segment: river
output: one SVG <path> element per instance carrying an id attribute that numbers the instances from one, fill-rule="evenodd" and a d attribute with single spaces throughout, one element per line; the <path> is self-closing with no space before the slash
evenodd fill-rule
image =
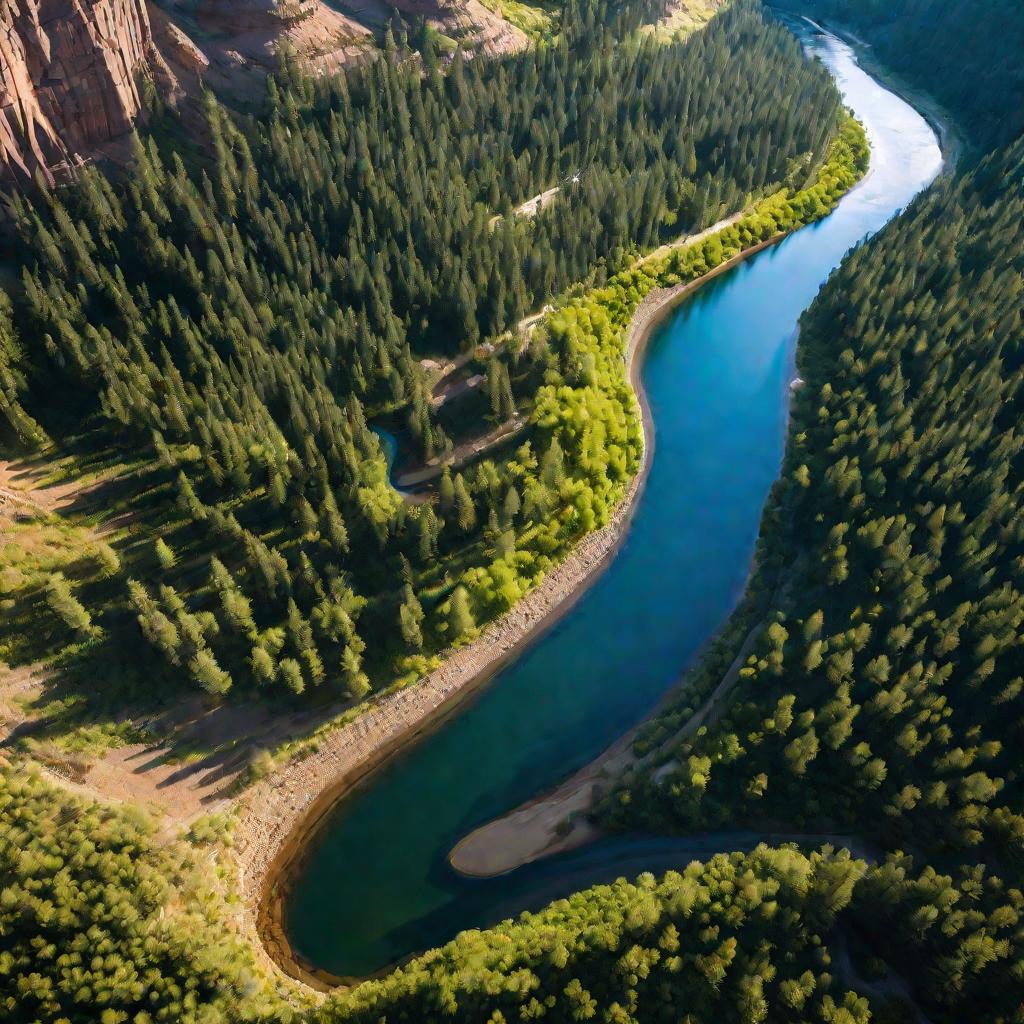
<path id="1" fill-rule="evenodd" d="M 588 762 L 652 709 L 735 606 L 748 574 L 763 505 L 783 456 L 798 318 L 849 248 L 881 227 L 940 172 L 942 160 L 937 137 L 921 115 L 859 68 L 852 50 L 836 38 L 801 28 L 804 44 L 830 68 L 848 104 L 865 125 L 873 148 L 870 174 L 825 221 L 804 229 L 705 286 L 667 318 L 648 345 L 642 376 L 656 429 L 655 458 L 628 537 L 609 569 L 568 615 L 432 734 L 383 766 L 334 808 L 292 877 L 283 927 L 297 956 L 340 977 L 366 976 L 412 953 L 443 943 L 465 928 L 483 926 L 590 884 L 685 863 L 691 857 L 754 846 L 757 836 L 741 833 L 676 840 L 614 839 L 486 881 L 456 876 L 445 858 L 465 833 L 550 787 Z"/>

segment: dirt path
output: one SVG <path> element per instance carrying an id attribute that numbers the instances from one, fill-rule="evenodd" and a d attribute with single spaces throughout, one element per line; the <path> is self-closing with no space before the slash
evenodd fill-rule
<path id="1" fill-rule="evenodd" d="M 532 197 L 517 207 L 513 211 L 515 215 L 531 218 L 553 202 L 560 191 L 560 186 L 555 186 Z"/>
<path id="2" fill-rule="evenodd" d="M 705 229 L 694 234 L 683 235 L 671 242 L 664 244 L 640 260 L 641 264 L 664 256 L 676 249 L 692 245 L 700 242 L 735 224 L 743 217 L 747 210 L 744 208 L 719 221 Z"/>
<path id="3" fill-rule="evenodd" d="M 401 489 L 411 488 L 430 482 L 441 475 L 445 466 L 456 472 L 469 462 L 520 433 L 528 421 L 524 415 L 517 415 L 485 434 L 462 443 L 452 450 L 442 461 L 434 460 L 426 466 L 402 473 L 394 481 L 396 486 Z"/>
<path id="4" fill-rule="evenodd" d="M 439 408 L 447 402 L 459 397 L 463 394 L 478 387 L 486 378 L 481 374 L 475 374 L 458 380 L 449 380 L 442 386 L 435 390 L 430 403 L 435 409 Z"/>

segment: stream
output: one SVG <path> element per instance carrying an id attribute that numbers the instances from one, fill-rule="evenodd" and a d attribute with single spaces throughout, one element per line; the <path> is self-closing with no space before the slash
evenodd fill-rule
<path id="1" fill-rule="evenodd" d="M 809 53 L 823 60 L 872 141 L 870 175 L 827 217 L 712 281 L 665 318 L 648 345 L 642 375 L 655 427 L 655 457 L 627 539 L 610 567 L 573 609 L 439 728 L 386 763 L 333 809 L 295 869 L 285 906 L 284 930 L 297 956 L 338 977 L 364 977 L 414 953 L 443 943 L 465 928 L 485 926 L 593 884 L 646 871 L 660 872 L 726 850 L 750 849 L 766 836 L 740 832 L 672 839 L 618 836 L 488 881 L 457 876 L 445 857 L 465 833 L 544 791 L 593 759 L 656 705 L 734 608 L 747 579 L 763 505 L 783 457 L 798 319 L 849 248 L 882 227 L 942 170 L 937 136 L 920 114 L 861 70 L 846 43 L 806 26 L 797 28 Z"/>

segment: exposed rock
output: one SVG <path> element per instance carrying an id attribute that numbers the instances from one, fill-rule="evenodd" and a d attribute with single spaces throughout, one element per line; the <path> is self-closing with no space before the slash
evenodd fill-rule
<path id="1" fill-rule="evenodd" d="M 178 84 L 156 47 L 144 0 L 0 0 L 0 174 L 31 175 L 38 167 L 53 181 L 53 174 L 79 161 L 83 155 L 127 133 L 143 111 L 141 77 L 153 78 L 165 93 L 173 93 Z"/>
<path id="2" fill-rule="evenodd" d="M 432 27 L 455 40 L 468 51 L 490 56 L 519 51 L 528 45 L 528 39 L 522 31 L 505 20 L 478 0 L 392 0 L 394 7 L 405 14 L 422 17 Z"/>
<path id="3" fill-rule="evenodd" d="M 160 14 L 154 13 L 154 21 L 171 22 L 201 53 L 208 63 L 199 76 L 223 96 L 245 99 L 262 92 L 264 77 L 278 66 L 282 49 L 286 46 L 307 69 L 315 73 L 330 73 L 363 54 L 373 45 L 373 35 L 366 26 L 334 10 L 321 0 L 205 0 L 200 4 L 187 0 L 159 0 Z"/>
<path id="4" fill-rule="evenodd" d="M 152 7 L 150 13 L 155 36 L 162 52 L 168 60 L 187 72 L 200 77 L 209 69 L 210 63 L 209 59 L 190 37 L 177 25 L 173 22 L 157 7 Z"/>

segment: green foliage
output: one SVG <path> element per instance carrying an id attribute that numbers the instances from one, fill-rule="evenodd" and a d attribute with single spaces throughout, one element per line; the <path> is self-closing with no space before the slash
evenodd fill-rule
<path id="1" fill-rule="evenodd" d="M 605 524 L 639 463 L 642 433 L 622 369 L 622 330 L 644 289 L 671 277 L 695 276 L 743 245 L 821 215 L 833 183 L 816 172 L 836 131 L 840 99 L 825 69 L 804 60 L 794 39 L 749 0 L 741 0 L 689 39 L 665 43 L 632 31 L 650 11 L 593 3 L 567 5 L 557 42 L 497 61 L 454 59 L 447 73 L 396 51 L 339 75 L 309 80 L 286 62 L 258 116 L 237 119 L 207 96 L 208 162 L 189 167 L 162 134 L 137 140 L 133 170 L 117 180 L 86 167 L 74 187 L 12 200 L 24 286 L 16 316 L 20 330 L 39 342 L 23 351 L 0 309 L 0 379 L 15 381 L 13 395 L 47 426 L 84 425 L 83 447 L 119 446 L 152 454 L 152 470 L 126 481 L 137 516 L 134 541 L 118 550 L 124 577 L 144 581 L 93 610 L 106 638 L 79 656 L 138 657 L 143 676 L 154 662 L 171 667 L 166 677 L 217 695 L 260 688 L 311 701 L 332 693 L 357 699 L 407 673 L 410 647 L 432 657 L 453 639 L 437 602 L 461 584 L 475 624 L 501 613 L 542 578 L 584 533 Z M 491 341 L 479 368 L 491 374 L 476 426 L 521 415 L 527 424 L 516 447 L 441 477 L 437 504 L 411 506 L 388 483 L 386 459 L 369 417 L 385 414 L 423 459 L 447 459 L 456 426 L 436 409 L 420 354 L 443 358 Z M 753 223 L 666 270 L 630 271 L 638 253 L 781 188 Z M 518 320 L 572 286 L 577 297 L 520 346 Z M 512 212 L 523 200 L 557 184 L 558 198 L 533 218 Z M 208 580 L 203 570 L 214 555 L 221 566 Z M 149 647 L 137 645 L 136 620 Z"/>
<path id="2" fill-rule="evenodd" d="M 64 623 L 68 628 L 80 636 L 89 636 L 94 629 L 88 612 L 73 594 L 69 583 L 62 573 L 56 572 L 49 577 L 46 586 L 47 602 L 50 608 Z"/>
<path id="3" fill-rule="evenodd" d="M 43 430 L 24 409 L 21 403 L 28 386 L 23 370 L 26 361 L 24 352 L 15 332 L 10 299 L 5 292 L 0 291 L 0 427 L 9 430 L 18 442 L 28 447 L 36 447 L 46 440 Z"/>
<path id="4" fill-rule="evenodd" d="M 214 889 L 209 863 L 201 864 L 186 843 L 156 846 L 151 825 L 141 812 L 102 806 L 68 794 L 44 782 L 37 774 L 0 769 L 0 1020 L 75 1024 L 168 1022 L 191 1024 L 290 1019 L 254 969 L 251 954 L 218 914 L 224 897 Z"/>
<path id="5" fill-rule="evenodd" d="M 646 873 L 634 883 L 621 880 L 561 899 L 539 914 L 524 914 L 487 931 L 464 931 L 453 942 L 348 993 L 334 996 L 312 1015 L 317 1024 L 379 1024 L 542 1020 L 555 1024 L 592 1020 L 628 1024 L 689 1021 L 772 1022 L 842 1021 L 846 1024 L 868 1024 L 867 1001 L 848 991 L 829 968 L 830 956 L 823 939 L 848 902 L 866 866 L 845 851 L 804 854 L 791 847 L 761 847 L 750 854 L 720 855 L 659 880 Z M 833 1014 L 834 1006 L 847 1006 L 846 1016 Z"/>
<path id="6" fill-rule="evenodd" d="M 474 629 L 476 624 L 470 607 L 468 593 L 464 587 L 459 586 L 454 591 L 449 602 L 448 623 L 452 641 L 462 639 Z"/>

